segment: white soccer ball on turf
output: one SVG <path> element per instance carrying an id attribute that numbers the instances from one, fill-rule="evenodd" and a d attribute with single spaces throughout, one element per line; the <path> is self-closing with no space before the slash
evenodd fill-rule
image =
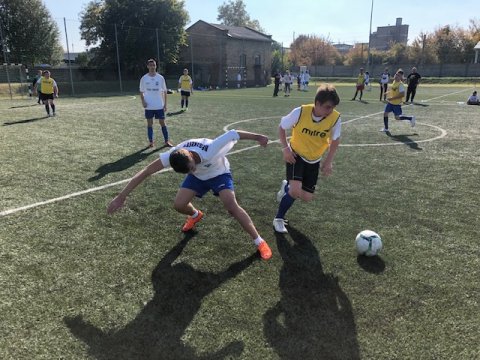
<path id="1" fill-rule="evenodd" d="M 378 254 L 382 248 L 382 241 L 380 236 L 376 232 L 369 230 L 362 230 L 356 237 L 355 241 L 356 247 L 358 254 L 368 256 L 374 256 Z"/>

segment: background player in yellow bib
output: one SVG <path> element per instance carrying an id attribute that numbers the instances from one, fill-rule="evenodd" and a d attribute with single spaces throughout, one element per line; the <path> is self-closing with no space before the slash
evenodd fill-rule
<path id="1" fill-rule="evenodd" d="M 352 99 L 353 102 L 355 100 L 358 93 L 359 91 L 360 93 L 359 99 L 360 101 L 362 100 L 363 92 L 365 86 L 366 76 L 365 78 L 364 68 L 360 68 L 360 72 L 357 77 L 356 86 L 356 91 L 354 96 Z"/>
<path id="2" fill-rule="evenodd" d="M 283 158 L 286 164 L 286 180 L 283 180 L 280 190 L 277 194 L 277 199 L 280 203 L 277 213 L 273 221 L 275 232 L 284 233 L 288 232 L 285 226 L 285 215 L 296 199 L 307 201 L 312 201 L 320 169 L 325 176 L 332 174 L 332 163 L 339 144 L 339 140 L 341 132 L 341 122 L 340 113 L 334 109 L 339 104 L 340 100 L 335 88 L 328 84 L 323 84 L 318 89 L 315 97 L 314 104 L 305 105 L 295 108 L 287 115 L 282 117 L 279 127 L 279 139 L 282 145 Z M 287 142 L 287 129 L 292 129 L 290 142 Z M 320 167 L 320 161 L 327 150 L 327 154 Z"/>
<path id="3" fill-rule="evenodd" d="M 50 73 L 47 69 L 41 74 L 43 75 L 35 84 L 34 90 L 35 94 L 39 91 L 39 97 L 45 106 L 46 111 L 48 116 L 56 116 L 56 111 L 54 102 L 54 97 L 58 97 L 58 88 L 57 84 L 54 79 L 50 77 Z M 50 114 L 49 104 L 52 110 L 52 114 Z"/>
<path id="4" fill-rule="evenodd" d="M 189 96 L 193 94 L 193 82 L 191 78 L 188 74 L 188 69 L 184 69 L 183 71 L 183 75 L 180 76 L 178 83 L 181 93 L 181 109 L 183 110 L 185 104 L 185 110 L 188 110 L 189 100 Z"/>
<path id="5" fill-rule="evenodd" d="M 394 79 L 387 93 L 387 103 L 385 107 L 384 114 L 384 127 L 379 131 L 385 132 L 388 136 L 389 131 L 388 116 L 390 112 L 393 112 L 396 120 L 409 121 L 412 127 L 414 127 L 416 121 L 415 116 L 410 116 L 402 115 L 402 109 L 401 104 L 405 95 L 405 87 L 402 81 L 404 73 L 402 69 L 398 69 L 394 76 Z"/>

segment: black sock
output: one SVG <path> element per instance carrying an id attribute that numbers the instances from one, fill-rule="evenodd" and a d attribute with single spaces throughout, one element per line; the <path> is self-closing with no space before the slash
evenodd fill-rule
<path id="1" fill-rule="evenodd" d="M 46 111 L 48 115 L 50 115 L 50 111 L 48 103 L 46 103 L 45 106 Z"/>
<path id="2" fill-rule="evenodd" d="M 387 131 L 388 129 L 388 117 L 385 117 L 384 115 L 384 127 Z"/>
<path id="3" fill-rule="evenodd" d="M 185 100 L 185 105 L 187 109 L 188 107 L 188 100 L 189 99 Z"/>
<path id="4" fill-rule="evenodd" d="M 51 107 L 54 114 L 55 112 L 55 105 L 53 104 L 51 104 Z"/>
<path id="5" fill-rule="evenodd" d="M 184 106 L 184 101 L 182 98 L 181 103 L 181 108 L 185 107 Z"/>
<path id="6" fill-rule="evenodd" d="M 411 121 L 412 119 L 412 117 L 410 116 L 402 115 L 398 118 L 401 120 L 407 120 Z"/>

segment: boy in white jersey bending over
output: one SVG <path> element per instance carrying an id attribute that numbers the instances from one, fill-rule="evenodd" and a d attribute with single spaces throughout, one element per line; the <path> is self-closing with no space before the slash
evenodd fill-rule
<path id="1" fill-rule="evenodd" d="M 328 84 L 323 84 L 318 88 L 315 98 L 314 104 L 304 105 L 293 109 L 289 114 L 282 118 L 279 127 L 279 139 L 282 145 L 283 158 L 286 164 L 286 180 L 283 180 L 280 190 L 277 194 L 277 199 L 280 203 L 277 213 L 273 221 L 275 232 L 284 233 L 288 232 L 285 226 L 285 215 L 297 198 L 307 202 L 312 200 L 320 169 L 325 177 L 332 173 L 332 163 L 339 144 L 341 129 L 340 113 L 335 110 L 340 100 L 335 88 Z M 292 136 L 288 144 L 286 130 L 291 129 Z M 327 154 L 320 167 L 320 161 L 323 155 L 328 150 Z"/>
<path id="2" fill-rule="evenodd" d="M 188 232 L 204 217 L 202 212 L 194 207 L 191 202 L 195 196 L 201 197 L 210 190 L 219 197 L 225 208 L 240 224 L 245 231 L 250 235 L 263 259 L 268 260 L 272 254 L 268 245 L 259 235 L 249 215 L 237 202 L 234 190 L 233 180 L 230 170 L 230 165 L 226 157 L 227 152 L 231 149 L 238 140 L 254 140 L 264 147 L 268 144 L 268 138 L 264 135 L 241 131 L 231 130 L 213 140 L 204 138 L 194 139 L 184 141 L 167 152 L 162 153 L 159 158 L 135 175 L 122 191 L 112 200 L 106 212 L 111 213 L 123 206 L 128 194 L 138 186 L 147 177 L 167 167 L 172 167 L 175 172 L 187 174 L 174 200 L 174 209 L 188 217 L 181 231 Z"/>

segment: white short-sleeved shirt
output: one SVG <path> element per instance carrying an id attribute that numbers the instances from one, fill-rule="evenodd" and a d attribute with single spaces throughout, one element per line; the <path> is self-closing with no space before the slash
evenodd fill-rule
<path id="1" fill-rule="evenodd" d="M 164 108 L 164 103 L 162 93 L 166 93 L 167 89 L 165 80 L 163 76 L 157 73 L 153 76 L 150 76 L 147 72 L 141 79 L 139 88 L 140 92 L 144 94 L 144 98 L 147 104 L 146 110 L 159 110 Z"/>
<path id="2" fill-rule="evenodd" d="M 200 163 L 196 165 L 196 169 L 192 174 L 201 180 L 207 180 L 226 173 L 230 173 L 230 165 L 226 157 L 228 152 L 240 138 L 239 134 L 235 130 L 231 130 L 213 140 L 212 139 L 202 138 L 187 140 L 179 144 L 168 151 L 160 154 L 160 160 L 164 168 L 170 167 L 169 157 L 172 151 L 184 148 L 198 154 L 200 158 Z"/>
<path id="3" fill-rule="evenodd" d="M 290 75 L 284 75 L 283 78 L 284 82 L 287 83 L 291 84 L 292 82 L 292 76 Z"/>
<path id="4" fill-rule="evenodd" d="M 381 84 L 387 84 L 389 81 L 390 76 L 389 73 L 382 73 L 380 76 L 380 80 Z"/>

